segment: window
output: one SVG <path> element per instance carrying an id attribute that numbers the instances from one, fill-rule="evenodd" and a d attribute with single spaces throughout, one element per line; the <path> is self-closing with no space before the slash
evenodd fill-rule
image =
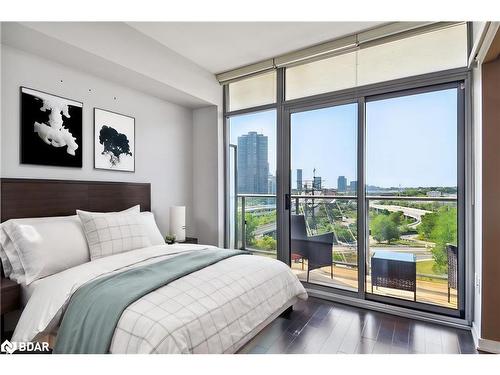
<path id="1" fill-rule="evenodd" d="M 376 45 L 361 45 L 359 50 L 324 59 L 286 68 L 286 100 L 299 98 L 401 78 L 466 66 L 467 62 L 467 24 L 461 24 Z"/>
<path id="2" fill-rule="evenodd" d="M 230 175 L 233 179 L 230 183 L 232 187 L 231 206 L 231 219 L 232 227 L 231 234 L 237 233 L 231 245 L 235 248 L 244 248 L 254 250 L 261 254 L 276 258 L 276 110 L 251 113 L 229 118 L 229 135 L 231 151 L 230 160 Z"/>
<path id="3" fill-rule="evenodd" d="M 465 23 L 460 25 L 422 34 L 358 50 L 357 65 L 357 82 L 358 86 L 400 78 L 466 66 L 467 62 L 467 27 Z"/>
<path id="4" fill-rule="evenodd" d="M 228 84 L 226 91 L 226 125 L 227 199 L 226 241 L 229 247 L 248 249 L 258 254 L 289 262 L 293 272 L 310 288 L 324 293 L 334 289 L 335 293 L 366 300 L 464 319 L 471 306 L 465 297 L 472 265 L 466 263 L 465 223 L 469 220 L 465 187 L 468 170 L 466 162 L 466 89 L 469 79 L 466 69 L 467 43 L 467 25 L 462 23 L 416 34 L 408 32 L 404 38 L 388 36 L 384 41 L 369 41 L 342 54 L 302 64 L 278 68 L 276 73 L 266 73 Z"/>
<path id="5" fill-rule="evenodd" d="M 229 84 L 229 110 L 233 111 L 251 107 L 274 103 L 276 102 L 276 71 L 262 74 L 238 81 Z"/>
<path id="6" fill-rule="evenodd" d="M 286 99 L 289 100 L 339 90 L 356 86 L 356 53 L 354 52 L 316 61 L 311 63 L 294 66 L 286 69 Z"/>

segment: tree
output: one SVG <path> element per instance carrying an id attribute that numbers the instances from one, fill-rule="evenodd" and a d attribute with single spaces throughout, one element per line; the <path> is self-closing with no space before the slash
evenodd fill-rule
<path id="1" fill-rule="evenodd" d="M 457 210 L 455 207 L 443 206 L 438 210 L 435 225 L 431 232 L 431 238 L 436 244 L 432 251 L 433 257 L 435 260 L 435 264 L 433 268 L 435 272 L 443 273 L 447 273 L 447 253 L 446 248 L 447 244 L 457 244 Z"/>
<path id="2" fill-rule="evenodd" d="M 431 238 L 432 232 L 436 224 L 437 214 L 436 212 L 431 212 L 433 213 L 428 213 L 423 216 L 422 216 L 420 225 L 418 227 L 419 238 L 422 240 L 431 240 Z"/>
<path id="3" fill-rule="evenodd" d="M 343 225 L 337 224 L 332 226 L 332 229 L 335 233 L 336 234 L 339 241 L 348 243 L 350 242 L 354 242 L 352 241 L 356 239 L 353 239 L 348 227 Z"/>
<path id="4" fill-rule="evenodd" d="M 266 235 L 256 240 L 255 243 L 256 248 L 263 250 L 271 251 L 272 250 L 276 250 L 276 240 L 272 237 Z"/>
<path id="5" fill-rule="evenodd" d="M 255 231 L 258 225 L 258 221 L 256 217 L 250 213 L 246 213 L 245 216 L 245 223 L 246 221 L 245 230 L 245 237 L 247 246 L 250 245 L 254 244 L 255 240 Z"/>
<path id="6" fill-rule="evenodd" d="M 111 165 L 114 166 L 120 161 L 121 154 L 133 156 L 130 150 L 129 141 L 126 135 L 118 132 L 116 129 L 103 125 L 100 131 L 99 136 L 99 141 L 104 147 L 104 148 L 101 154 L 109 156 Z"/>
<path id="7" fill-rule="evenodd" d="M 396 211 L 398 212 L 393 212 L 389 214 L 389 216 L 390 220 L 394 222 L 397 226 L 399 226 L 403 223 L 404 219 L 404 213 L 401 211 Z"/>
<path id="8" fill-rule="evenodd" d="M 457 211 L 456 207 L 442 206 L 435 212 L 429 213 L 422 217 L 422 221 L 418 228 L 419 235 L 420 239 L 434 242 L 435 244 L 431 251 L 435 262 L 433 269 L 436 273 L 447 273 L 447 256 L 446 247 L 448 243 L 457 244 Z"/>
<path id="9" fill-rule="evenodd" d="M 391 219 L 388 215 L 378 215 L 372 220 L 371 231 L 372 235 L 374 239 L 378 242 L 386 241 L 390 244 L 392 240 L 400 239 L 400 232 L 398 227 Z"/>

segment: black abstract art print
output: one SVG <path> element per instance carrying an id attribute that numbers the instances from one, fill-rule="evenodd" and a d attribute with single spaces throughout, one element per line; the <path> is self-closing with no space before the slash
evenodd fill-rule
<path id="1" fill-rule="evenodd" d="M 21 164 L 32 164 L 82 168 L 82 103 L 21 86 Z"/>
<path id="2" fill-rule="evenodd" d="M 97 108 L 94 108 L 94 168 L 100 169 L 135 172 L 135 118 Z"/>

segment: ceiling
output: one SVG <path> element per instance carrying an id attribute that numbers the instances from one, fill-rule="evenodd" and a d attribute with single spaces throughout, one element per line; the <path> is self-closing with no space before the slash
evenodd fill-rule
<path id="1" fill-rule="evenodd" d="M 127 23 L 132 27 L 199 65 L 212 73 L 218 73 L 256 62 L 299 49 L 350 34 L 378 26 L 387 22 L 132 22 Z"/>

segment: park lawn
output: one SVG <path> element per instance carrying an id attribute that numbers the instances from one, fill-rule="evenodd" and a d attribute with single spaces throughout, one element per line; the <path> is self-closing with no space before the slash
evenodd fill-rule
<path id="1" fill-rule="evenodd" d="M 435 275 L 439 275 L 433 269 L 434 260 L 425 260 L 423 261 L 418 261 L 416 265 L 416 268 L 417 274 Z M 446 281 L 447 280 L 439 279 L 432 279 L 432 281 L 437 282 L 441 282 L 445 283 Z M 431 278 L 423 277 L 422 277 L 422 279 L 429 280 L 430 282 Z"/>
<path id="2" fill-rule="evenodd" d="M 421 248 L 425 247 L 425 245 L 421 243 L 411 240 L 403 239 L 400 239 L 396 240 L 392 240 L 389 245 L 386 241 L 382 242 L 378 242 L 372 243 L 369 245 L 372 247 L 382 247 L 393 246 L 397 245 L 404 246 L 412 247 Z"/>

